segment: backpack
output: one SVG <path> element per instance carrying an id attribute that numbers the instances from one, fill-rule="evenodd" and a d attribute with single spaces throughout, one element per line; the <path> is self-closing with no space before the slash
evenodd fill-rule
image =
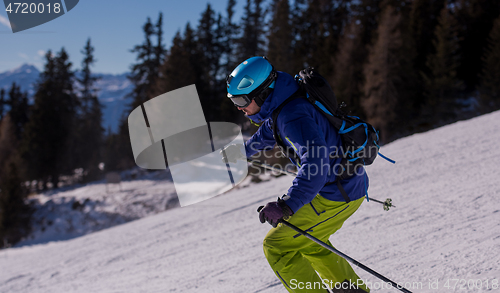
<path id="1" fill-rule="evenodd" d="M 345 191 L 340 184 L 341 181 L 355 175 L 357 169 L 363 166 L 371 165 L 379 153 L 379 137 L 378 133 L 373 126 L 358 117 L 345 114 L 338 105 L 334 92 L 328 83 L 314 68 L 309 67 L 296 74 L 295 79 L 299 86 L 299 90 L 282 103 L 272 114 L 273 123 L 272 126 L 273 133 L 278 146 L 286 156 L 293 159 L 300 164 L 300 159 L 296 154 L 294 150 L 287 146 L 279 136 L 276 122 L 279 114 L 284 106 L 295 99 L 301 98 L 305 98 L 321 113 L 322 113 L 337 130 L 341 138 L 342 144 L 340 155 L 342 159 L 338 170 L 336 170 L 337 178 L 334 182 L 330 182 L 325 185 L 336 183 L 346 202 L 350 201 Z M 381 155 L 384 158 L 394 163 L 395 162 Z"/>

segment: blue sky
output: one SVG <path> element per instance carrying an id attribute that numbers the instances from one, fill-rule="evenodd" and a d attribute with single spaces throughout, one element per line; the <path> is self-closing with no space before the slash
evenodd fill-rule
<path id="1" fill-rule="evenodd" d="M 215 11 L 225 15 L 227 0 L 100 0 L 80 0 L 77 6 L 66 14 L 52 21 L 22 32 L 12 33 L 8 25 L 8 17 L 5 9 L 0 9 L 0 73 L 15 68 L 25 63 L 32 64 L 42 70 L 44 62 L 43 56 L 47 50 L 59 51 L 63 46 L 67 51 L 73 64 L 73 69 L 79 68 L 83 56 L 80 52 L 85 44 L 86 40 L 90 37 L 95 50 L 96 63 L 93 70 L 100 73 L 122 73 L 128 71 L 130 64 L 134 63 L 135 55 L 129 51 L 136 45 L 143 42 L 142 26 L 146 21 L 147 17 L 151 17 L 153 24 L 157 20 L 159 12 L 163 12 L 163 19 L 164 39 L 168 49 L 174 35 L 179 29 L 183 30 L 188 20 L 194 28 L 209 2 Z M 244 0 L 238 0 L 236 17 L 240 17 L 244 6 Z"/>

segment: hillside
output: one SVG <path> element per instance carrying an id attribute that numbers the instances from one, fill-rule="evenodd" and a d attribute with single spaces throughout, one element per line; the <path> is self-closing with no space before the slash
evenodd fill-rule
<path id="1" fill-rule="evenodd" d="M 500 235 L 500 168 L 500 149 L 496 146 L 500 141 L 500 111 L 398 140 L 382 148 L 382 153 L 398 161 L 395 166 L 379 158 L 368 170 L 371 184 L 369 194 L 376 199 L 392 198 L 396 207 L 386 213 L 378 203 L 364 203 L 361 207 L 330 240 L 338 249 L 380 273 L 398 282 L 407 283 L 412 292 L 496 292 L 500 275 Z M 262 240 L 271 226 L 259 223 L 256 210 L 258 206 L 272 200 L 286 191 L 292 179 L 288 176 L 238 189 L 198 204 L 169 211 L 70 240 L 8 249 L 0 251 L 0 260 L 3 268 L 0 274 L 0 292 L 277 292 L 286 292 L 269 267 L 262 251 Z M 394 289 L 380 289 L 379 281 L 367 273 L 357 269 L 360 276 L 372 284 L 372 292 L 399 292 Z M 464 287 L 460 290 L 461 281 L 456 282 L 451 279 L 470 281 L 479 286 L 481 280 L 482 290 Z M 438 279 L 438 288 L 429 288 L 429 282 Z"/>

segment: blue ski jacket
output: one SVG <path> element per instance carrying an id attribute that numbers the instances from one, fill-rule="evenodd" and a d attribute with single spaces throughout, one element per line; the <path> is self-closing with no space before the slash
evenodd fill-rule
<path id="1" fill-rule="evenodd" d="M 337 130 L 332 126 L 324 115 L 315 109 L 313 105 L 301 97 L 292 101 L 284 106 L 277 119 L 278 132 L 284 143 L 291 147 L 300 158 L 300 163 L 290 159 L 298 168 L 298 174 L 284 199 L 294 213 L 303 206 L 310 203 L 318 193 L 328 200 L 344 202 L 345 201 L 336 184 L 326 185 L 326 183 L 335 181 L 337 169 L 342 158 L 334 158 L 342 144 Z M 248 116 L 252 120 L 258 123 L 263 123 L 256 133 L 244 144 L 247 158 L 260 151 L 274 146 L 275 142 L 272 129 L 272 112 L 289 97 L 299 89 L 298 85 L 291 75 L 279 71 L 274 90 L 265 101 L 257 114 Z M 361 174 L 355 175 L 340 182 L 351 200 L 355 200 L 364 196 L 368 187 L 368 177 L 363 169 Z"/>

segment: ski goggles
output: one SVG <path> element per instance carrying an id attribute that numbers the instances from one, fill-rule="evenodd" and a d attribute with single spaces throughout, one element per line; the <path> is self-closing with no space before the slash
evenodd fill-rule
<path id="1" fill-rule="evenodd" d="M 274 88 L 274 82 L 277 77 L 277 72 L 273 69 L 267 79 L 259 86 L 255 90 L 248 94 L 243 94 L 234 96 L 229 93 L 227 95 L 231 100 L 235 106 L 242 108 L 248 107 L 252 101 L 257 97 L 264 93 L 267 88 Z M 227 76 L 226 83 L 230 83 L 231 76 Z"/>
<path id="2" fill-rule="evenodd" d="M 234 96 L 228 93 L 227 96 L 233 103 L 236 106 L 241 108 L 245 108 L 248 106 L 249 106 L 253 99 L 252 99 L 247 95 L 242 95 Z"/>

